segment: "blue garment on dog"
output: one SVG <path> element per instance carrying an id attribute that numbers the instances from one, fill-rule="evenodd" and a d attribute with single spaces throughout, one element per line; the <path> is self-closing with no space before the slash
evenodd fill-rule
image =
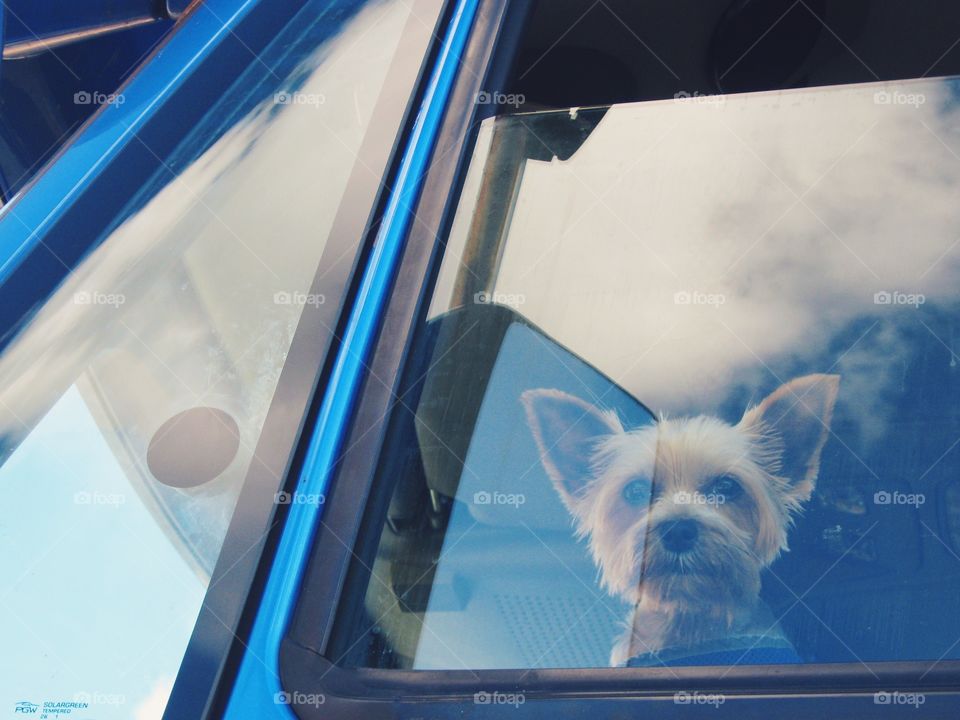
<path id="1" fill-rule="evenodd" d="M 666 648 L 656 653 L 646 653 L 629 658 L 626 667 L 692 666 L 768 665 L 773 664 L 796 664 L 804 662 L 791 644 L 783 638 L 750 635 L 735 637 L 691 647 Z"/>

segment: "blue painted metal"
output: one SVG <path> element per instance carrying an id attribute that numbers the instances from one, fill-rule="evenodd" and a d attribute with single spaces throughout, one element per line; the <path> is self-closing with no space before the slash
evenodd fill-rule
<path id="1" fill-rule="evenodd" d="M 4 2 L 0 2 L 0 77 L 2 77 L 2 59 L 3 49 L 5 42 L 7 7 Z M 4 193 L 6 187 L 0 184 L 0 193 Z"/>
<path id="2" fill-rule="evenodd" d="M 213 46 L 229 35 L 237 25 L 261 0 L 205 0 L 191 17 L 148 64 L 132 80 L 124 89 L 125 103 L 107 106 L 80 135 L 65 149 L 63 155 L 40 176 L 32 187 L 0 210 L 0 284 L 6 282 L 21 263 L 41 243 L 45 229 L 56 221 L 79 193 L 92 182 L 125 146 L 136 141 L 136 134 L 195 69 Z"/>
<path id="3" fill-rule="evenodd" d="M 392 281 L 442 119 L 479 0 L 458 0 L 454 13 L 401 162 L 399 172 L 330 377 L 295 492 L 306 494 L 325 494 L 334 461 L 340 447 Z M 224 717 L 228 720 L 262 720 L 266 718 L 294 718 L 293 712 L 282 701 L 279 667 L 279 647 L 287 628 L 323 507 L 308 503 L 292 503 L 255 622 Z"/>

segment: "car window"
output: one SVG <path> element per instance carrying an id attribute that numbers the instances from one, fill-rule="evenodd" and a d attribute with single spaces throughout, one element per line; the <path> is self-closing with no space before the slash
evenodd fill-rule
<path id="1" fill-rule="evenodd" d="M 340 615 L 343 638 L 331 659 L 358 667 L 447 670 L 841 663 L 916 660 L 930 664 L 960 657 L 960 528 L 957 518 L 960 418 L 957 411 L 958 223 L 953 199 L 960 185 L 957 78 L 941 78 L 716 96 L 685 95 L 662 101 L 506 115 L 483 122 L 406 384 L 392 419 L 377 481 L 388 498 L 372 555 L 356 562 L 363 598 Z"/>
<path id="2" fill-rule="evenodd" d="M 133 196 L 123 216 L 111 220 L 78 268 L 40 305 L 0 355 L 0 500 L 5 510 L 0 526 L 0 631 L 9 659 L 0 688 L 0 713 L 72 713 L 97 718 L 152 718 L 161 716 L 199 613 L 247 474 L 268 467 L 271 487 L 277 489 L 343 298 L 344 286 L 364 237 L 333 238 L 334 222 L 354 174 L 373 178 L 367 206 L 350 210 L 366 218 L 388 157 L 389 139 L 372 155 L 362 151 L 384 89 L 401 93 L 405 107 L 415 73 L 391 89 L 384 86 L 412 11 L 405 2 L 307 3 L 269 47 L 238 72 L 230 93 L 216 98 L 203 119 L 143 188 L 125 188 Z M 302 319 L 314 315 L 306 385 L 280 398 L 276 392 Z M 288 430 L 286 444 L 260 436 L 273 411 Z M 315 317 L 328 308 L 326 324 Z"/>

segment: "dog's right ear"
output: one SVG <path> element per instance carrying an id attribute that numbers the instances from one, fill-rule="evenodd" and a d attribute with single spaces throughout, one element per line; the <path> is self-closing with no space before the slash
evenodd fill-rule
<path id="1" fill-rule="evenodd" d="M 529 425 L 539 450 L 541 461 L 565 505 L 572 513 L 577 514 L 585 487 L 593 477 L 591 464 L 598 441 L 614 433 L 622 432 L 622 427 L 612 413 L 604 413 L 584 400 L 555 389 L 537 389 L 524 392 L 521 397 L 526 412 Z"/>

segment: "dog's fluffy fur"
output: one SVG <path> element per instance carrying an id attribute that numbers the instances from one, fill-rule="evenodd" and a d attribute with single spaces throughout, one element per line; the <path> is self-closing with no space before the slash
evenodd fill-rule
<path id="1" fill-rule="evenodd" d="M 759 600 L 760 574 L 787 546 L 787 533 L 794 516 L 813 492 L 839 386 L 839 375 L 806 375 L 781 386 L 733 425 L 707 415 L 681 419 L 661 418 L 657 424 L 626 431 L 614 413 L 604 412 L 577 397 L 550 388 L 524 392 L 522 401 L 545 468 L 581 537 L 586 537 L 605 589 L 635 606 L 626 631 L 612 649 L 611 665 L 621 666 L 631 657 L 672 647 L 688 647 L 737 635 L 771 635 L 769 614 Z M 676 541 L 679 520 L 687 535 Z"/>

